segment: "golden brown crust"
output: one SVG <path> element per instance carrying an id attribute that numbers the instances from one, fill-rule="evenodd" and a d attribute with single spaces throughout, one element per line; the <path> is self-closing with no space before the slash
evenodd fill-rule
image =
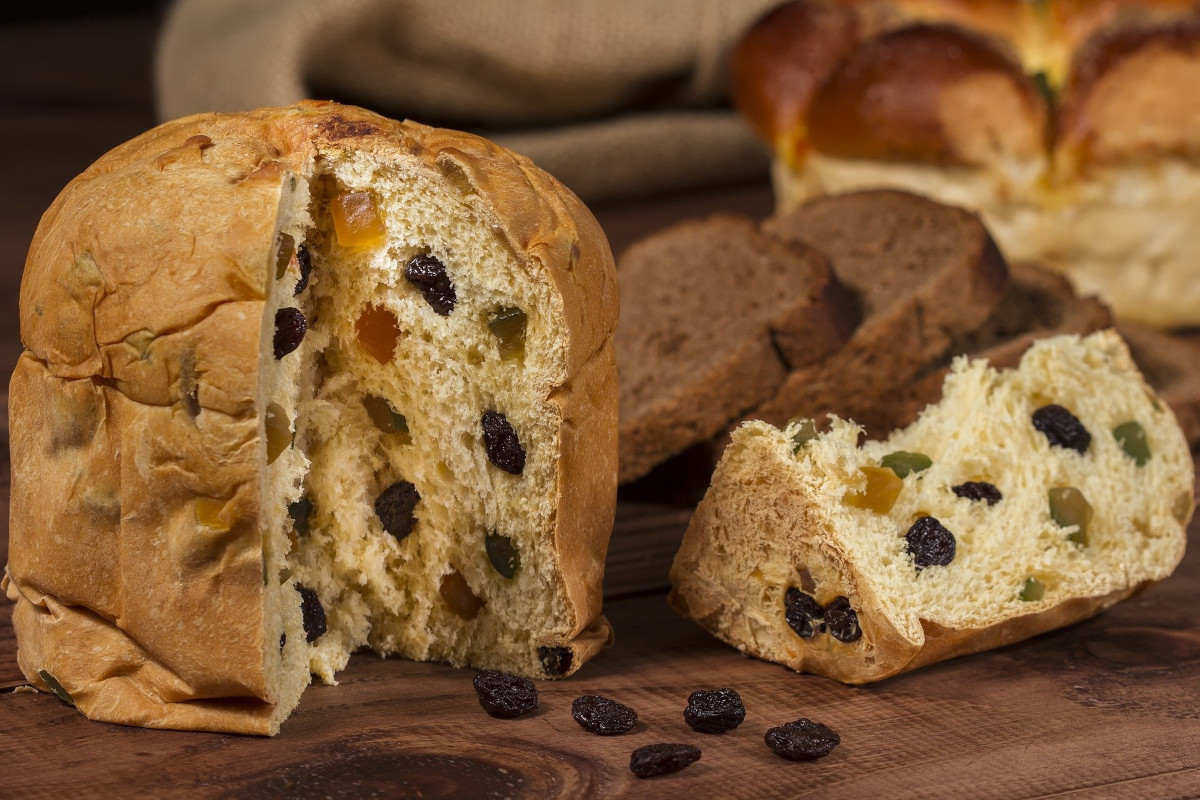
<path id="1" fill-rule="evenodd" d="M 1004 51 L 1003 44 L 960 27 L 943 24 L 923 24 L 904 28 L 864 41 L 827 79 L 812 97 L 806 121 L 810 143 L 819 151 L 840 158 L 935 162 L 979 165 L 1000 158 L 1033 158 L 1043 147 L 1046 112 L 1044 102 L 1013 57 Z"/>
<path id="2" fill-rule="evenodd" d="M 479 210 L 517 258 L 550 282 L 561 299 L 565 348 L 546 395 L 560 417 L 561 464 L 553 535 L 573 623 L 562 644 L 574 648 L 572 671 L 612 636 L 600 611 L 602 564 L 615 505 L 616 387 L 611 341 L 617 318 L 616 274 L 605 237 L 594 219 L 569 190 L 522 158 L 475 136 L 393 121 L 350 106 L 304 102 L 291 108 L 192 116 L 160 126 L 112 150 L 67 186 L 46 212 L 31 245 L 21 292 L 21 334 L 27 348 L 13 376 L 11 394 L 13 493 L 8 593 L 17 603 L 14 621 L 22 669 L 35 684 L 46 665 L 89 717 L 131 724 L 269 734 L 272 725 L 263 665 L 262 554 L 258 501 L 257 358 L 281 183 L 292 173 L 309 174 L 317 153 L 349 149 L 407 161 L 472 189 Z M 198 540 L 193 507 L 196 497 L 225 499 L 232 529 Z"/>

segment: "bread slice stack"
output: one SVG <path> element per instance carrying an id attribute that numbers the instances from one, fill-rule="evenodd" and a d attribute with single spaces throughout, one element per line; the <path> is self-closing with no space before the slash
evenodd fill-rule
<path id="1" fill-rule="evenodd" d="M 673 563 L 671 601 L 677 609 L 744 653 L 853 684 L 873 681 L 943 659 L 1010 643 L 1090 616 L 1171 573 L 1182 557 L 1193 506 L 1194 469 L 1188 445 L 1173 415 L 1140 376 L 1122 339 L 1112 330 L 1085 336 L 1057 336 L 1034 343 L 1014 370 L 998 370 L 981 360 L 958 359 L 946 380 L 942 399 L 909 427 L 858 447 L 859 427 L 838 418 L 822 433 L 808 420 L 795 420 L 782 429 L 754 420 L 736 430 Z"/>
<path id="2" fill-rule="evenodd" d="M 818 361 L 843 345 L 857 324 L 855 304 L 822 255 L 802 243 L 788 243 L 764 235 L 753 221 L 732 214 L 678 224 L 636 244 L 622 257 L 620 271 L 622 318 L 615 344 L 620 355 L 621 455 L 620 476 L 622 483 L 641 476 L 663 460 L 722 431 L 729 421 L 761 405 L 778 391 L 790 370 Z"/>
<path id="3" fill-rule="evenodd" d="M 22 354 L 11 385 L 12 511 L 8 574 L 21 669 L 37 687 L 57 689 L 93 719 L 155 727 L 274 734 L 314 673 L 329 683 L 360 646 L 405 657 L 495 668 L 542 679 L 569 675 L 611 639 L 601 611 L 603 563 L 616 500 L 615 272 L 604 234 L 577 197 L 531 163 L 476 136 L 392 121 L 350 106 L 307 103 L 243 114 L 207 114 L 167 123 L 113 150 L 67 187 L 44 216 L 30 251 L 21 292 Z"/>

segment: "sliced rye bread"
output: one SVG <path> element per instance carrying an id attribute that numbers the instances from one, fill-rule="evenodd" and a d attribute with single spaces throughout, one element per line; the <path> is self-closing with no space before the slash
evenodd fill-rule
<path id="1" fill-rule="evenodd" d="M 983 325 L 1006 294 L 1008 283 L 1006 263 L 986 229 L 973 213 L 904 192 L 881 190 L 820 198 L 763 223 L 762 231 L 783 241 L 806 243 L 828 255 L 841 282 L 858 295 L 863 320 L 848 344 L 823 361 L 793 370 L 772 398 L 747 415 L 780 425 L 794 415 L 815 417 L 830 413 L 857 420 L 927 367 L 945 356 L 958 337 Z"/>
<path id="2" fill-rule="evenodd" d="M 1161 398 L 1173 411 L 1192 449 L 1200 447 L 1200 338 L 1193 334 L 1174 335 L 1134 322 L 1122 321 L 1115 326 L 1128 345 L 1132 355 L 1145 377 Z"/>
<path id="3" fill-rule="evenodd" d="M 712 436 L 775 394 L 790 371 L 816 362 L 843 346 L 853 331 L 858 317 L 852 298 L 837 281 L 826 259 L 803 243 L 791 243 L 764 236 L 754 221 L 733 214 L 677 224 L 633 245 L 618 262 L 621 316 L 615 342 L 620 380 L 620 483 L 641 477 L 659 463 Z"/>
<path id="4" fill-rule="evenodd" d="M 1015 368 L 1023 354 L 1036 340 L 1057 334 L 1074 334 L 1085 335 L 1110 326 L 1112 322 L 1110 310 L 1096 297 L 1078 297 L 1067 279 L 1060 274 L 1028 263 L 1011 264 L 1009 288 L 1004 298 L 980 327 L 957 336 L 945 353 L 918 372 L 911 380 L 887 395 L 877 397 L 873 407 L 860 410 L 854 420 L 865 428 L 870 438 L 883 438 L 893 430 L 910 425 L 926 406 L 940 399 L 945 376 L 949 373 L 954 356 L 963 355 L 986 359 L 997 369 Z"/>

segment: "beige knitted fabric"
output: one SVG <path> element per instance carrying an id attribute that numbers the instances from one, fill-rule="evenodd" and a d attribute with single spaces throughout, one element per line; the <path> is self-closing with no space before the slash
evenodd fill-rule
<path id="1" fill-rule="evenodd" d="M 590 201 L 715 183 L 765 173 L 768 156 L 746 123 L 724 104 L 728 47 L 774 0 L 178 0 L 169 13 L 159 45 L 156 68 L 159 113 L 165 120 L 193 112 L 242 110 L 316 97 L 355 101 L 392 116 L 478 131 L 529 157 Z"/>

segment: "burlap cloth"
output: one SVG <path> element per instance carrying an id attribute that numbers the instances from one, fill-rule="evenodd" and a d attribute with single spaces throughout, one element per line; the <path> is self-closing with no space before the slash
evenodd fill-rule
<path id="1" fill-rule="evenodd" d="M 355 102 L 389 115 L 480 132 L 533 159 L 588 200 L 615 198 L 722 182 L 766 173 L 768 152 L 726 102 L 727 60 L 731 44 L 774 0 L 178 0 L 169 13 L 159 45 L 156 68 L 159 113 L 164 120 L 200 110 L 241 110 L 317 97 Z"/>

